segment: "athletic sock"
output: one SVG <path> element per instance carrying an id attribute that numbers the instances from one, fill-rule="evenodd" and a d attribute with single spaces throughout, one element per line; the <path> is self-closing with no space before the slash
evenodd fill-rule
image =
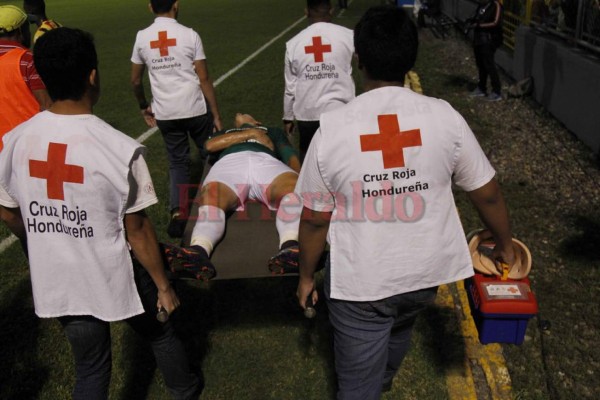
<path id="1" fill-rule="evenodd" d="M 220 240 L 224 233 L 226 217 L 225 212 L 221 209 L 214 206 L 205 205 L 198 208 L 198 216 L 192 232 L 190 246 L 192 247 L 199 246 L 206 252 L 208 257 L 210 256 L 214 248 L 214 245 Z"/>
<path id="2" fill-rule="evenodd" d="M 280 248 L 282 248 L 285 243 L 289 241 L 298 241 L 298 232 L 302 207 L 302 203 L 300 197 L 296 194 L 292 192 L 285 195 L 282 198 L 279 205 L 276 216 L 276 228 L 279 235 L 280 243 Z"/>

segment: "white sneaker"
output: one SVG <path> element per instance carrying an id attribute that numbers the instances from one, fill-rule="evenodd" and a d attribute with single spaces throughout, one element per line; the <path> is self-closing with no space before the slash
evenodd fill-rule
<path id="1" fill-rule="evenodd" d="M 501 101 L 502 100 L 502 96 L 500 94 L 492 92 L 486 97 L 486 101 L 493 102 Z"/>
<path id="2" fill-rule="evenodd" d="M 486 93 L 482 91 L 481 91 L 479 87 L 476 88 L 476 89 L 472 91 L 469 95 L 471 97 L 485 97 L 486 95 Z"/>

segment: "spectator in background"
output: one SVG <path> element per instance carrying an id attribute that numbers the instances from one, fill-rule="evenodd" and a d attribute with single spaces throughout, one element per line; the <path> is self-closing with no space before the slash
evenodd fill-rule
<path id="1" fill-rule="evenodd" d="M 461 280 L 473 275 L 472 263 L 452 192 L 453 184 L 465 190 L 498 244 L 494 250 L 495 258 L 512 265 L 514 254 L 506 207 L 493 169 L 466 122 L 447 102 L 418 94 L 403 86 L 405 77 L 416 61 L 418 44 L 417 29 L 405 9 L 380 5 L 368 10 L 356 26 L 354 36 L 355 50 L 365 92 L 346 105 L 322 115 L 320 128 L 313 139 L 299 175 L 296 192 L 302 195 L 304 204 L 299 233 L 300 274 L 297 297 L 302 309 L 309 295 L 317 303 L 314 272 L 328 239 L 330 246 L 329 265 L 325 274 L 324 289 L 330 319 L 334 332 L 334 355 L 338 386 L 337 400 L 374 400 L 391 387 L 393 379 L 409 349 L 412 328 L 418 315 L 433 302 L 439 285 Z"/>
<path id="2" fill-rule="evenodd" d="M 76 378 L 73 396 L 74 400 L 107 399 L 111 374 L 111 343 L 109 322 L 125 320 L 136 332 L 150 342 L 167 387 L 177 399 L 197 399 L 202 389 L 201 381 L 189 368 L 185 351 L 169 322 L 162 324 L 154 318 L 160 306 L 171 314 L 179 305 L 179 300 L 166 276 L 155 233 L 144 209 L 158 202 L 143 155 L 143 146 L 93 115 L 92 110 L 100 95 L 97 54 L 91 35 L 79 30 L 59 28 L 44 34 L 35 45 L 35 62 L 54 102 L 49 110 L 39 113 L 13 130 L 5 139 L 5 149 L 0 155 L 0 204 L 5 207 L 0 215 L 14 234 L 27 244 L 35 311 L 40 318 L 58 318 L 70 343 L 75 362 Z M 141 266 L 133 267 L 130 248 Z"/>
<path id="3" fill-rule="evenodd" d="M 560 0 L 560 6 L 561 10 L 563 19 L 562 23 L 559 28 L 565 29 L 574 35 L 576 26 L 577 18 L 577 14 L 579 2 L 584 0 Z"/>
<path id="4" fill-rule="evenodd" d="M 498 101 L 502 100 L 500 78 L 496 67 L 495 58 L 495 53 L 502 43 L 503 38 L 502 25 L 502 7 L 498 0 L 479 0 L 479 5 L 473 17 L 468 20 L 469 27 L 474 30 L 473 37 L 473 42 L 474 54 L 479 77 L 477 88 L 469 95 L 473 97 L 485 97 L 489 101 Z M 489 76 L 492 91 L 487 95 L 487 82 Z"/>
<path id="5" fill-rule="evenodd" d="M 285 132 L 290 136 L 294 129 L 294 119 L 298 123 L 300 159 L 302 161 L 312 138 L 319 125 L 319 118 L 322 112 L 333 110 L 354 98 L 355 94 L 351 63 L 354 50 L 352 42 L 352 31 L 344 27 L 331 23 L 333 10 L 330 0 L 307 0 L 307 7 L 305 11 L 310 25 L 286 43 L 284 75 L 285 79 L 284 108 L 283 120 Z"/>
<path id="6" fill-rule="evenodd" d="M 10 5 L 0 6 L 0 152 L 2 148 L 2 136 L 21 123 L 27 120 L 41 110 L 48 108 L 51 102 L 43 82 L 40 78 L 34 64 L 32 51 L 28 50 L 29 45 L 24 32 L 28 32 L 27 15 L 18 7 Z"/>
<path id="7" fill-rule="evenodd" d="M 182 186 L 190 185 L 190 156 L 189 135 L 200 150 L 203 164 L 207 156 L 202 150 L 205 141 L 214 130 L 222 130 L 222 125 L 213 84 L 209 76 L 203 45 L 199 35 L 194 30 L 177 23 L 179 4 L 177 0 L 150 0 L 150 9 L 156 16 L 154 23 L 147 28 L 138 32 L 132 55 L 131 83 L 143 117 L 149 127 L 157 126 L 160 130 L 166 146 L 169 163 L 170 189 L 170 221 L 167 231 L 170 237 L 182 238 L 187 218 L 182 211 L 187 208 L 188 198 L 181 198 Z M 144 92 L 143 76 L 147 66 L 152 90 L 152 104 L 148 103 Z"/>
<path id="8" fill-rule="evenodd" d="M 24 10 L 28 15 L 29 23 L 35 23 L 37 27 L 33 37 L 33 44 L 45 33 L 51 30 L 62 26 L 61 24 L 48 18 L 46 14 L 45 0 L 24 0 Z"/>

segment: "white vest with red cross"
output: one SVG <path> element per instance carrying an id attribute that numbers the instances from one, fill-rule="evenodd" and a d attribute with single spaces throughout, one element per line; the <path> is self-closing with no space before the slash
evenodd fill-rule
<path id="1" fill-rule="evenodd" d="M 385 87 L 364 93 L 345 106 L 322 116 L 320 127 L 312 141 L 299 178 L 297 190 L 303 194 L 305 207 L 319 211 L 334 211 L 328 237 L 331 248 L 331 298 L 353 301 L 370 301 L 463 279 L 472 275 L 473 271 L 465 237 L 453 198 L 452 183 L 467 191 L 477 189 L 490 181 L 495 173 L 473 134 L 462 117 L 444 101 L 424 96 L 402 87 Z"/>
<path id="2" fill-rule="evenodd" d="M 5 147 L 0 156 L 0 185 L 14 201 L 14 205 L 4 202 L 5 206 L 19 206 L 27 236 L 29 261 L 36 314 L 40 317 L 55 317 L 67 315 L 91 315 L 105 321 L 121 320 L 142 313 L 143 308 L 134 283 L 132 263 L 125 232 L 123 218 L 131 202 L 140 203 L 135 198 L 138 191 L 129 184 L 132 161 L 144 147 L 93 115 L 58 115 L 45 110 L 5 135 Z M 143 202 L 148 205 L 157 201 L 150 182 L 144 188 Z"/>
<path id="3" fill-rule="evenodd" d="M 138 32 L 132 54 L 131 61 L 136 64 L 145 64 L 148 70 L 151 85 L 152 97 L 152 109 L 157 120 L 173 120 L 193 117 L 206 114 L 207 107 L 194 66 L 194 61 L 205 60 L 205 56 L 202 42 L 198 34 L 192 29 L 179 24 L 175 19 L 163 17 L 157 17 L 154 23 L 147 28 Z"/>
<path id="4" fill-rule="evenodd" d="M 354 51 L 352 30 L 332 23 L 319 22 L 310 25 L 286 43 L 285 67 L 284 120 L 317 121 L 323 112 L 330 111 L 347 103 L 355 97 L 355 88 L 352 76 L 352 58 Z"/>

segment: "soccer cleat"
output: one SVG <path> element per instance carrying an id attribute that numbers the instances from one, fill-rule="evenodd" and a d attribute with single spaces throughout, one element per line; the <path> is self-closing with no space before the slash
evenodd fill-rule
<path id="1" fill-rule="evenodd" d="M 183 237 L 187 221 L 178 210 L 174 210 L 171 215 L 171 219 L 167 228 L 167 234 L 172 238 L 179 238 Z"/>
<path id="2" fill-rule="evenodd" d="M 176 278 L 183 279 L 188 279 L 206 281 L 213 279 L 216 275 L 216 270 L 214 266 L 211 262 L 205 250 L 201 246 L 181 247 L 168 244 L 163 244 L 163 251 L 170 270 Z"/>
<path id="3" fill-rule="evenodd" d="M 268 263 L 268 267 L 273 275 L 279 275 L 299 272 L 299 248 L 297 244 L 289 247 L 284 248 L 279 251 L 275 256 L 271 257 Z"/>
<path id="4" fill-rule="evenodd" d="M 478 87 L 476 89 L 472 91 L 469 95 L 471 97 L 485 97 L 486 95 L 487 94 Z"/>

